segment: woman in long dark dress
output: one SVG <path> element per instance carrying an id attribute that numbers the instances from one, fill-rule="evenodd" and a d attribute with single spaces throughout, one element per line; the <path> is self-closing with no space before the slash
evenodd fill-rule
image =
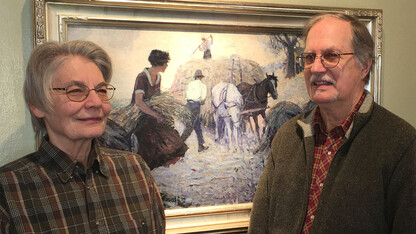
<path id="1" fill-rule="evenodd" d="M 152 50 L 148 59 L 152 66 L 149 68 L 145 68 L 137 77 L 135 83 L 131 102 L 137 106 L 145 115 L 142 116 L 140 122 L 135 131 L 135 132 L 139 145 L 138 153 L 142 156 L 149 166 L 152 169 L 159 166 L 173 164 L 181 157 L 183 157 L 188 147 L 187 147 L 177 131 L 165 121 L 165 117 L 151 108 L 146 103 L 152 96 L 160 94 L 161 77 L 160 73 L 164 72 L 166 69 L 170 60 L 169 53 L 159 50 Z"/>

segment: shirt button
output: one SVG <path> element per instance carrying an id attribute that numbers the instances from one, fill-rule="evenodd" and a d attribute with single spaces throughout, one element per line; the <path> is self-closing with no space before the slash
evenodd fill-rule
<path id="1" fill-rule="evenodd" d="M 322 188 L 324 184 L 322 183 L 320 183 L 319 186 L 320 187 Z"/>
<path id="2" fill-rule="evenodd" d="M 101 225 L 100 224 L 100 221 L 96 221 L 95 224 L 97 226 Z"/>
<path id="3" fill-rule="evenodd" d="M 326 154 L 331 155 L 333 153 L 330 151 Z"/>
<path id="4" fill-rule="evenodd" d="M 313 215 L 311 215 L 310 218 L 312 220 L 314 220 L 315 216 Z"/>
<path id="5" fill-rule="evenodd" d="M 145 221 L 141 221 L 141 226 L 145 226 L 146 222 Z"/>

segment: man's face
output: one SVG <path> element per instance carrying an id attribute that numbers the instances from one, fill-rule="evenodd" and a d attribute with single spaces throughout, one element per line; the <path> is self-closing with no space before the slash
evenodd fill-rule
<path id="1" fill-rule="evenodd" d="M 322 63 L 320 57 L 323 53 L 327 52 L 350 53 L 354 51 L 351 45 L 352 33 L 350 23 L 333 17 L 329 17 L 321 20 L 312 27 L 307 37 L 305 48 L 305 53 L 312 53 L 316 54 L 316 58 L 311 68 L 305 70 L 305 80 L 308 93 L 312 100 L 319 104 L 333 103 L 342 102 L 351 105 L 358 101 L 364 89 L 364 79 L 368 69 L 363 69 L 354 55 L 342 55 L 338 65 L 332 68 L 325 68 Z"/>

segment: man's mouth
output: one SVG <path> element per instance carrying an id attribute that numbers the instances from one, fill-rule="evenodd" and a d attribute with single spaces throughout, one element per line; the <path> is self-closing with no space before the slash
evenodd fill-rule
<path id="1" fill-rule="evenodd" d="M 324 81 L 316 81 L 312 83 L 317 86 L 328 85 L 332 85 L 333 83 L 332 82 Z"/>

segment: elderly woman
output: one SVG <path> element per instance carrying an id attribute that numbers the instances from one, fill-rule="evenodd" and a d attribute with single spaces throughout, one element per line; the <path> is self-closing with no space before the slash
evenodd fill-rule
<path id="1" fill-rule="evenodd" d="M 176 130 L 165 122 L 163 116 L 147 105 L 145 101 L 147 101 L 161 92 L 161 83 L 162 79 L 160 74 L 166 70 L 170 57 L 168 52 L 155 49 L 149 55 L 148 60 L 151 64 L 151 68 L 146 68 L 137 76 L 132 97 L 131 103 L 135 104 L 145 115 L 140 122 L 135 132 L 139 145 L 138 153 L 141 155 L 151 169 L 153 169 L 159 166 L 167 166 L 174 163 L 184 155 L 188 148 Z"/>
<path id="2" fill-rule="evenodd" d="M 165 225 L 164 211 L 158 190 L 147 166 L 140 156 L 128 152 L 99 147 L 95 139 L 103 133 L 111 109 L 109 101 L 113 95 L 115 88 L 109 84 L 112 72 L 111 61 L 106 52 L 94 43 L 85 41 L 71 41 L 66 43 L 48 42 L 35 48 L 29 60 L 24 87 L 25 100 L 31 112 L 33 127 L 37 135 L 42 135 L 43 139 L 37 151 L 0 168 L 0 233 L 163 233 Z"/>

